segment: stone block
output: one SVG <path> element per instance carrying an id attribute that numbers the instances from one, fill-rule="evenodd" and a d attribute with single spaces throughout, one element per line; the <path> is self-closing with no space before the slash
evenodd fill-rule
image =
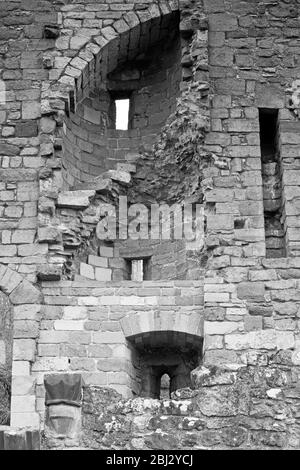
<path id="1" fill-rule="evenodd" d="M 14 325 L 14 338 L 37 338 L 39 334 L 39 326 L 37 321 L 31 320 L 16 320 L 15 318 Z"/>
<path id="2" fill-rule="evenodd" d="M 239 362 L 237 354 L 233 351 L 224 349 L 213 350 L 205 352 L 204 360 L 204 364 L 207 365 L 214 365 L 219 366 L 223 364 L 233 364 Z"/>
<path id="3" fill-rule="evenodd" d="M 51 344 L 59 344 L 64 343 L 69 341 L 69 332 L 65 331 L 57 331 L 45 330 L 41 330 L 40 333 L 39 339 L 39 343 L 44 344 L 42 343 Z"/>
<path id="4" fill-rule="evenodd" d="M 222 335 L 234 332 L 235 331 L 243 331 L 244 327 L 243 328 L 243 323 L 239 322 L 231 321 L 215 321 L 217 322 L 209 321 L 205 321 L 204 326 L 204 330 L 206 335 Z"/>
<path id="5" fill-rule="evenodd" d="M 90 204 L 90 200 L 95 194 L 95 190 L 79 190 L 77 191 L 66 191 L 59 194 L 57 204 L 60 207 L 65 207 L 77 209 L 82 209 L 88 207 Z"/>
<path id="6" fill-rule="evenodd" d="M 111 281 L 112 277 L 112 270 L 107 268 L 103 268 L 97 267 L 95 269 L 95 279 L 102 282 L 107 281 Z"/>
<path id="7" fill-rule="evenodd" d="M 98 111 L 92 108 L 85 106 L 83 107 L 84 115 L 84 119 L 94 124 L 100 125 L 101 121 L 101 115 L 100 111 Z"/>
<path id="8" fill-rule="evenodd" d="M 276 343 L 277 349 L 282 350 L 290 349 L 294 349 L 295 343 L 295 337 L 293 332 L 289 331 L 277 331 L 276 334 Z"/>
<path id="9" fill-rule="evenodd" d="M 88 264 L 94 266 L 103 268 L 107 268 L 108 266 L 108 259 L 105 257 L 100 257 L 92 255 L 89 255 L 88 258 Z"/>
<path id="10" fill-rule="evenodd" d="M 251 316 L 245 316 L 244 320 L 245 330 L 246 332 L 257 330 L 261 330 L 263 329 L 263 325 L 262 318 L 264 317 L 258 316 L 253 316 L 249 315 Z"/>
<path id="11" fill-rule="evenodd" d="M 68 370 L 69 366 L 68 359 L 67 357 L 45 357 L 41 358 L 38 358 L 34 363 L 32 366 L 32 372 L 38 372 L 55 371 L 55 372 Z"/>
<path id="12" fill-rule="evenodd" d="M 205 339 L 204 347 L 205 351 L 213 350 L 218 349 L 223 349 L 224 345 L 223 344 L 223 335 L 214 335 L 212 336 L 206 336 Z"/>
<path id="13" fill-rule="evenodd" d="M 76 331 L 74 330 L 82 331 L 84 328 L 84 320 L 55 320 L 54 323 L 54 329 L 56 330 L 69 331 Z"/>
<path id="14" fill-rule="evenodd" d="M 78 305 L 81 306 L 94 306 L 98 305 L 98 299 L 97 297 L 87 296 L 85 297 L 78 297 Z"/>
<path id="15" fill-rule="evenodd" d="M 259 125 L 258 120 L 244 119 L 229 119 L 226 121 L 228 130 L 230 132 L 244 133 L 251 132 L 258 132 L 259 130 Z"/>
<path id="16" fill-rule="evenodd" d="M 38 230 L 38 237 L 39 243 L 46 243 L 44 242 L 52 243 L 56 243 L 61 241 L 62 237 L 62 235 L 60 231 L 55 227 L 39 227 Z"/>
<path id="17" fill-rule="evenodd" d="M 265 299 L 265 287 L 264 283 L 258 282 L 241 282 L 237 287 L 237 294 L 238 298 L 243 299 L 258 301 L 264 301 Z"/>
<path id="18" fill-rule="evenodd" d="M 226 309 L 226 316 L 243 316 L 247 314 L 247 308 L 243 307 L 229 307 L 227 308 Z"/>
<path id="19" fill-rule="evenodd" d="M 15 360 L 13 361 L 12 370 L 12 377 L 17 376 L 29 376 L 30 374 L 30 363 L 29 361 Z"/>
<path id="20" fill-rule="evenodd" d="M 232 66 L 233 64 L 233 51 L 231 48 L 227 47 L 214 47 L 210 55 L 210 65 L 214 66 Z M 215 144 L 218 145 L 217 141 Z"/>
<path id="21" fill-rule="evenodd" d="M 96 363 L 94 359 L 90 358 L 71 358 L 70 367 L 71 370 L 76 370 L 95 371 L 96 369 Z"/>
<path id="22" fill-rule="evenodd" d="M 207 218 L 207 226 L 208 230 L 233 230 L 234 226 L 234 221 L 233 216 L 228 214 L 223 214 L 225 215 L 208 215 Z"/>
<path id="23" fill-rule="evenodd" d="M 94 358 L 107 358 L 112 357 L 112 349 L 106 344 L 93 344 L 89 346 L 88 347 L 88 356 Z"/>
<path id="24" fill-rule="evenodd" d="M 28 122 L 23 122 L 17 123 L 15 129 L 15 133 L 16 137 L 34 137 L 38 135 L 38 129 L 37 122 L 35 121 L 26 121 Z"/>
<path id="25" fill-rule="evenodd" d="M 81 263 L 80 264 L 80 275 L 86 277 L 86 278 L 94 280 L 95 279 L 95 275 L 93 266 L 87 265 L 89 264 Z"/>
<path id="26" fill-rule="evenodd" d="M 65 306 L 63 309 L 63 319 L 66 320 L 81 320 L 86 319 L 88 315 L 86 306 Z"/>
<path id="27" fill-rule="evenodd" d="M 205 293 L 204 297 L 204 301 L 208 303 L 218 303 L 229 302 L 230 296 L 230 294 L 228 293 Z"/>
<path id="28" fill-rule="evenodd" d="M 21 396 L 34 395 L 35 391 L 35 387 L 36 381 L 34 377 L 27 375 L 23 376 L 13 376 L 12 379 L 12 395 L 17 396 Z"/>
<path id="29" fill-rule="evenodd" d="M 237 22 L 237 18 L 235 16 L 228 13 L 215 13 L 211 15 L 210 14 L 210 19 L 209 23 L 211 32 L 212 31 L 231 31 L 236 30 L 238 26 Z"/>
<path id="30" fill-rule="evenodd" d="M 38 429 L 39 431 L 40 421 L 39 414 L 35 412 L 15 412 L 12 408 L 11 414 L 11 418 L 10 425 L 15 428 L 23 428 Z"/>
<path id="31" fill-rule="evenodd" d="M 101 246 L 100 247 L 100 255 L 101 257 L 105 257 L 110 258 L 114 256 L 114 252 L 113 247 Z"/>
<path id="32" fill-rule="evenodd" d="M 35 101 L 23 101 L 22 104 L 22 119 L 26 120 L 35 119 L 41 117 L 41 107 L 39 102 Z"/>
<path id="33" fill-rule="evenodd" d="M 76 50 L 81 49 L 89 40 L 89 38 L 84 36 L 76 35 L 72 37 L 70 41 L 70 48 Z"/>
<path id="34" fill-rule="evenodd" d="M 266 281 L 275 280 L 277 279 L 277 275 L 275 270 L 256 270 L 254 271 L 249 271 L 249 280 L 252 281 Z"/>
<path id="35" fill-rule="evenodd" d="M 94 332 L 93 335 L 93 343 L 100 344 L 113 344 L 124 343 L 125 339 L 123 333 L 119 332 Z"/>
<path id="36" fill-rule="evenodd" d="M 59 356 L 60 352 L 60 346 L 64 346 L 64 343 L 63 345 L 57 344 L 39 344 L 38 347 L 38 355 L 41 356 Z"/>
<path id="37" fill-rule="evenodd" d="M 31 339 L 15 339 L 13 345 L 13 360 L 16 361 L 20 360 L 23 361 L 29 361 L 33 362 L 35 358 L 36 348 L 36 344 L 35 340 Z"/>
<path id="38" fill-rule="evenodd" d="M 43 297 L 42 293 L 34 286 L 33 286 L 29 281 L 25 280 L 19 284 L 10 295 L 10 300 L 14 305 L 25 304 L 38 304 L 42 303 Z"/>
<path id="39" fill-rule="evenodd" d="M 0 287 L 3 292 L 8 295 L 13 291 L 22 283 L 23 279 L 21 275 L 14 271 L 9 268 L 4 268 L 0 273 Z"/>
<path id="40" fill-rule="evenodd" d="M 225 335 L 225 344 L 227 349 L 237 350 L 258 349 L 264 349 L 271 350 L 276 349 L 277 343 L 277 339 L 275 330 L 267 329 L 269 330 L 256 331 L 252 331 L 248 333 L 244 334 L 231 334 Z"/>
<path id="41" fill-rule="evenodd" d="M 12 237 L 12 243 L 19 244 L 23 244 L 25 243 L 32 244 L 34 240 L 36 231 L 34 230 L 17 230 L 13 232 Z"/>

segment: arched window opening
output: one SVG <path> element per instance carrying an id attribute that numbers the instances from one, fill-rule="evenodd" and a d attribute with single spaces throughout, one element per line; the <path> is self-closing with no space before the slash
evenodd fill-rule
<path id="1" fill-rule="evenodd" d="M 170 391 L 171 380 L 169 375 L 166 373 L 162 375 L 160 381 L 160 399 L 170 399 L 171 392 Z"/>
<path id="2" fill-rule="evenodd" d="M 90 71 L 89 79 L 76 103 L 76 110 L 71 112 L 65 121 L 63 131 L 63 177 L 66 188 L 78 189 L 79 185 L 87 183 L 108 170 L 117 168 L 118 164 L 126 162 L 131 154 L 146 150 L 150 152 L 157 138 L 168 118 L 176 109 L 176 101 L 180 94 L 180 85 L 182 77 L 181 59 L 182 55 L 182 47 L 179 28 L 180 16 L 178 10 L 166 15 L 149 20 L 123 34 L 108 43 L 102 50 L 95 71 Z"/>
<path id="3" fill-rule="evenodd" d="M 136 376 L 132 384 L 134 394 L 139 396 L 157 399 L 170 399 L 172 393 L 179 389 L 191 387 L 191 373 L 200 363 L 202 359 L 203 338 L 175 331 L 153 331 L 131 337 L 130 342 L 133 347 L 133 364 Z"/>

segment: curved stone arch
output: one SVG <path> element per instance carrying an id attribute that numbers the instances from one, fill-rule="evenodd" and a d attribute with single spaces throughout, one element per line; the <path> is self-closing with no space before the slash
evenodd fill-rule
<path id="1" fill-rule="evenodd" d="M 77 50 L 77 52 L 67 65 L 59 72 L 59 78 L 49 86 L 42 99 L 42 114 L 46 115 L 56 113 L 62 111 L 70 112 L 75 110 L 77 102 L 83 98 L 83 90 L 88 86 L 93 86 L 90 80 L 95 80 L 95 74 L 101 76 L 101 68 L 107 71 L 114 68 L 114 61 L 109 63 L 108 53 L 110 49 L 117 49 L 122 54 L 118 47 L 121 40 L 131 31 L 135 37 L 135 41 L 139 41 L 139 37 L 143 30 L 143 26 L 159 19 L 163 22 L 166 17 L 179 10 L 179 0 L 163 0 L 156 4 L 152 4 L 147 10 L 141 10 L 129 11 L 111 25 L 99 30 L 99 34 L 88 37 L 80 35 L 80 28 L 75 35 L 69 38 L 68 46 L 72 51 Z M 55 44 L 59 44 L 62 38 L 58 38 Z"/>
<path id="2" fill-rule="evenodd" d="M 105 73 L 117 64 L 109 62 L 110 51 L 115 50 L 115 57 L 119 56 L 119 44 L 127 41 L 126 37 L 132 35 L 135 39 L 137 48 L 139 39 L 145 29 L 151 27 L 150 34 L 154 34 L 155 30 L 152 25 L 159 25 L 163 28 L 172 16 L 180 13 L 179 0 L 162 0 L 158 3 L 154 3 L 144 10 L 136 10 L 127 12 L 119 19 L 90 36 L 80 35 L 80 27 L 73 36 L 60 36 L 56 41 L 56 50 L 50 54 L 47 52 L 44 58 L 44 64 L 51 69 L 49 82 L 45 82 L 41 100 L 40 150 L 40 156 L 44 158 L 44 166 L 40 171 L 39 178 L 40 186 L 39 203 L 40 227 L 50 227 L 56 235 L 51 234 L 53 241 L 48 240 L 47 236 L 43 236 L 42 230 L 38 230 L 38 238 L 39 242 L 53 243 L 60 242 L 62 237 L 61 229 L 56 227 L 56 223 L 52 224 L 52 218 L 55 209 L 53 201 L 53 194 L 57 194 L 61 191 L 69 189 L 69 184 L 64 179 L 61 169 L 62 163 L 63 135 L 62 130 L 67 115 L 76 111 L 76 105 L 85 97 L 84 93 L 94 89 L 96 76 L 101 77 L 101 71 Z M 54 67 L 57 61 L 60 65 L 65 59 L 70 62 L 60 69 Z M 63 40 L 64 57 L 58 52 Z M 71 52 L 68 58 L 67 49 Z M 44 205 L 45 209 L 41 209 Z"/>
<path id="3" fill-rule="evenodd" d="M 198 313 L 187 314 L 180 312 L 169 312 L 165 311 L 161 312 L 149 311 L 150 312 L 133 313 L 125 317 L 121 321 L 121 325 L 125 338 L 130 341 L 138 338 L 142 343 L 144 337 L 160 332 L 165 332 L 172 333 L 175 340 L 176 340 L 176 334 L 182 336 L 182 334 L 186 335 L 186 339 L 189 343 L 200 344 L 202 343 L 204 327 L 204 321 L 202 316 Z"/>

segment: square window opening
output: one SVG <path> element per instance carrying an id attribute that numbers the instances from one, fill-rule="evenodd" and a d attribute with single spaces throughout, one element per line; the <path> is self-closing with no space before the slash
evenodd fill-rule
<path id="1" fill-rule="evenodd" d="M 150 271 L 150 258 L 144 258 L 142 259 L 133 259 L 127 260 L 127 263 L 129 275 L 129 279 L 136 282 L 141 282 L 145 280 L 150 280 L 151 278 Z"/>

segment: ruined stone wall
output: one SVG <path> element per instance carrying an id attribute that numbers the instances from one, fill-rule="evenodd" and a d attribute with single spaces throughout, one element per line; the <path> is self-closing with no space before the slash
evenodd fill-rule
<path id="1" fill-rule="evenodd" d="M 136 51 L 136 64 L 133 59 L 106 77 L 101 89 L 91 90 L 89 98 L 85 98 L 76 108 L 76 113 L 71 113 L 70 117 L 66 119 L 63 143 L 64 178 L 69 185 L 75 186 L 82 182 L 89 181 L 94 177 L 108 170 L 117 168 L 117 164 L 127 162 L 131 154 L 138 154 L 145 149 L 150 149 L 166 120 L 176 107 L 176 97 L 178 96 L 181 71 L 180 65 L 181 53 L 178 24 L 174 23 L 174 31 L 169 27 L 169 34 L 163 42 L 147 50 Z M 115 129 L 115 117 L 114 97 L 130 97 L 129 120 L 129 128 L 125 131 Z M 160 54 L 156 54 L 159 48 Z"/>
<path id="2" fill-rule="evenodd" d="M 31 375 L 37 396 L 37 408 L 31 403 L 30 411 L 38 410 L 44 418 L 44 375 L 56 371 L 81 372 L 86 384 L 102 386 L 108 385 L 128 397 L 140 394 L 140 385 L 137 379 L 137 373 L 134 369 L 133 360 L 135 354 L 133 345 L 126 340 L 139 334 L 154 331 L 183 332 L 187 335 L 202 336 L 202 323 L 203 290 L 201 281 L 146 281 L 142 283 L 126 282 L 101 283 L 97 281 L 81 280 L 72 282 L 67 281 L 43 283 L 44 304 L 39 311 L 40 321 L 37 342 L 37 354 L 31 369 Z M 191 338 L 190 346 L 194 345 Z M 26 394 L 22 397 L 26 401 Z"/>
<path id="3" fill-rule="evenodd" d="M 183 389 L 173 394 L 170 400 L 137 399 L 124 401 L 118 393 L 107 388 L 95 387 L 84 387 L 82 412 L 83 416 L 81 435 L 75 438 L 57 439 L 47 432 L 43 441 L 43 448 L 54 449 L 75 447 L 83 449 L 147 450 L 243 449 L 247 450 L 276 449 L 299 449 L 299 424 L 298 413 L 299 387 L 297 383 L 297 374 L 292 374 L 288 356 L 281 357 L 268 353 L 269 365 L 260 367 L 251 366 L 242 368 L 237 371 L 224 367 L 210 369 L 200 368 L 192 374 L 195 390 Z"/>
<path id="4" fill-rule="evenodd" d="M 193 403 L 188 423 L 180 417 L 163 445 L 160 430 L 164 422 L 173 426 L 163 403 L 155 401 L 154 407 L 164 419 L 146 421 L 147 401 L 128 404 L 130 419 L 123 419 L 125 404 L 112 409 L 118 432 L 106 437 L 106 416 L 87 417 L 86 402 L 94 413 L 92 390 L 85 393 L 84 426 L 94 446 L 185 448 L 223 446 L 228 447 L 299 447 L 298 415 L 299 349 L 299 120 L 297 78 L 299 74 L 299 26 L 297 1 L 249 2 L 230 0 L 181 1 L 183 53 L 181 94 L 175 114 L 163 130 L 153 150 L 141 153 L 132 198 L 137 194 L 140 202 L 181 200 L 186 196 L 204 203 L 206 218 L 205 245 L 195 261 L 197 276 L 205 270 L 205 279 L 196 284 L 176 285 L 176 281 L 146 296 L 130 284 L 105 286 L 109 293 L 105 296 L 98 281 L 73 284 L 60 281 L 62 267 L 82 243 L 86 247 L 92 236 L 95 218 L 91 201 L 97 189 L 80 195 L 76 210 L 67 210 L 60 200 L 75 195 L 59 194 L 63 185 L 63 129 L 75 112 L 81 113 L 81 105 L 103 74 L 115 69 L 122 44 L 136 44 L 137 31 L 155 31 L 165 14 L 169 18 L 178 8 L 177 2 L 134 1 L 129 4 L 123 2 L 57 3 L 29 1 L 1 2 L 0 53 L 1 77 L 6 87 L 6 103 L 0 105 L 1 140 L 0 207 L 0 287 L 9 297 L 15 315 L 12 416 L 12 426 L 38 426 L 44 413 L 43 377 L 46 372 L 79 371 L 103 385 L 126 386 L 126 395 L 135 385 L 119 371 L 106 358 L 121 345 L 119 353 L 123 357 L 127 337 L 134 336 L 136 326 L 153 333 L 165 329 L 195 335 L 195 323 L 204 325 L 198 337 L 204 338 L 202 360 L 205 367 L 222 366 L 231 372 L 214 382 L 194 381 L 195 390 L 186 392 Z M 278 110 L 278 142 L 283 230 L 272 229 L 271 237 L 276 249 L 276 238 L 285 239 L 287 258 L 266 259 L 265 200 L 272 199 L 272 190 L 263 195 L 262 166 L 259 130 L 259 108 Z M 56 284 L 34 286 L 43 266 L 56 268 L 46 278 L 57 279 Z M 126 433 L 128 422 L 141 427 L 130 444 Z M 175 272 L 167 266 L 158 276 L 182 276 L 181 268 Z M 120 333 L 119 316 L 124 315 L 122 343 L 113 341 Z M 109 181 L 110 195 L 120 194 Z M 99 364 L 98 353 L 105 356 L 105 363 Z M 198 430 L 189 434 L 190 425 Z M 119 293 L 124 287 L 130 294 Z M 138 432 L 149 433 L 144 439 Z"/>

